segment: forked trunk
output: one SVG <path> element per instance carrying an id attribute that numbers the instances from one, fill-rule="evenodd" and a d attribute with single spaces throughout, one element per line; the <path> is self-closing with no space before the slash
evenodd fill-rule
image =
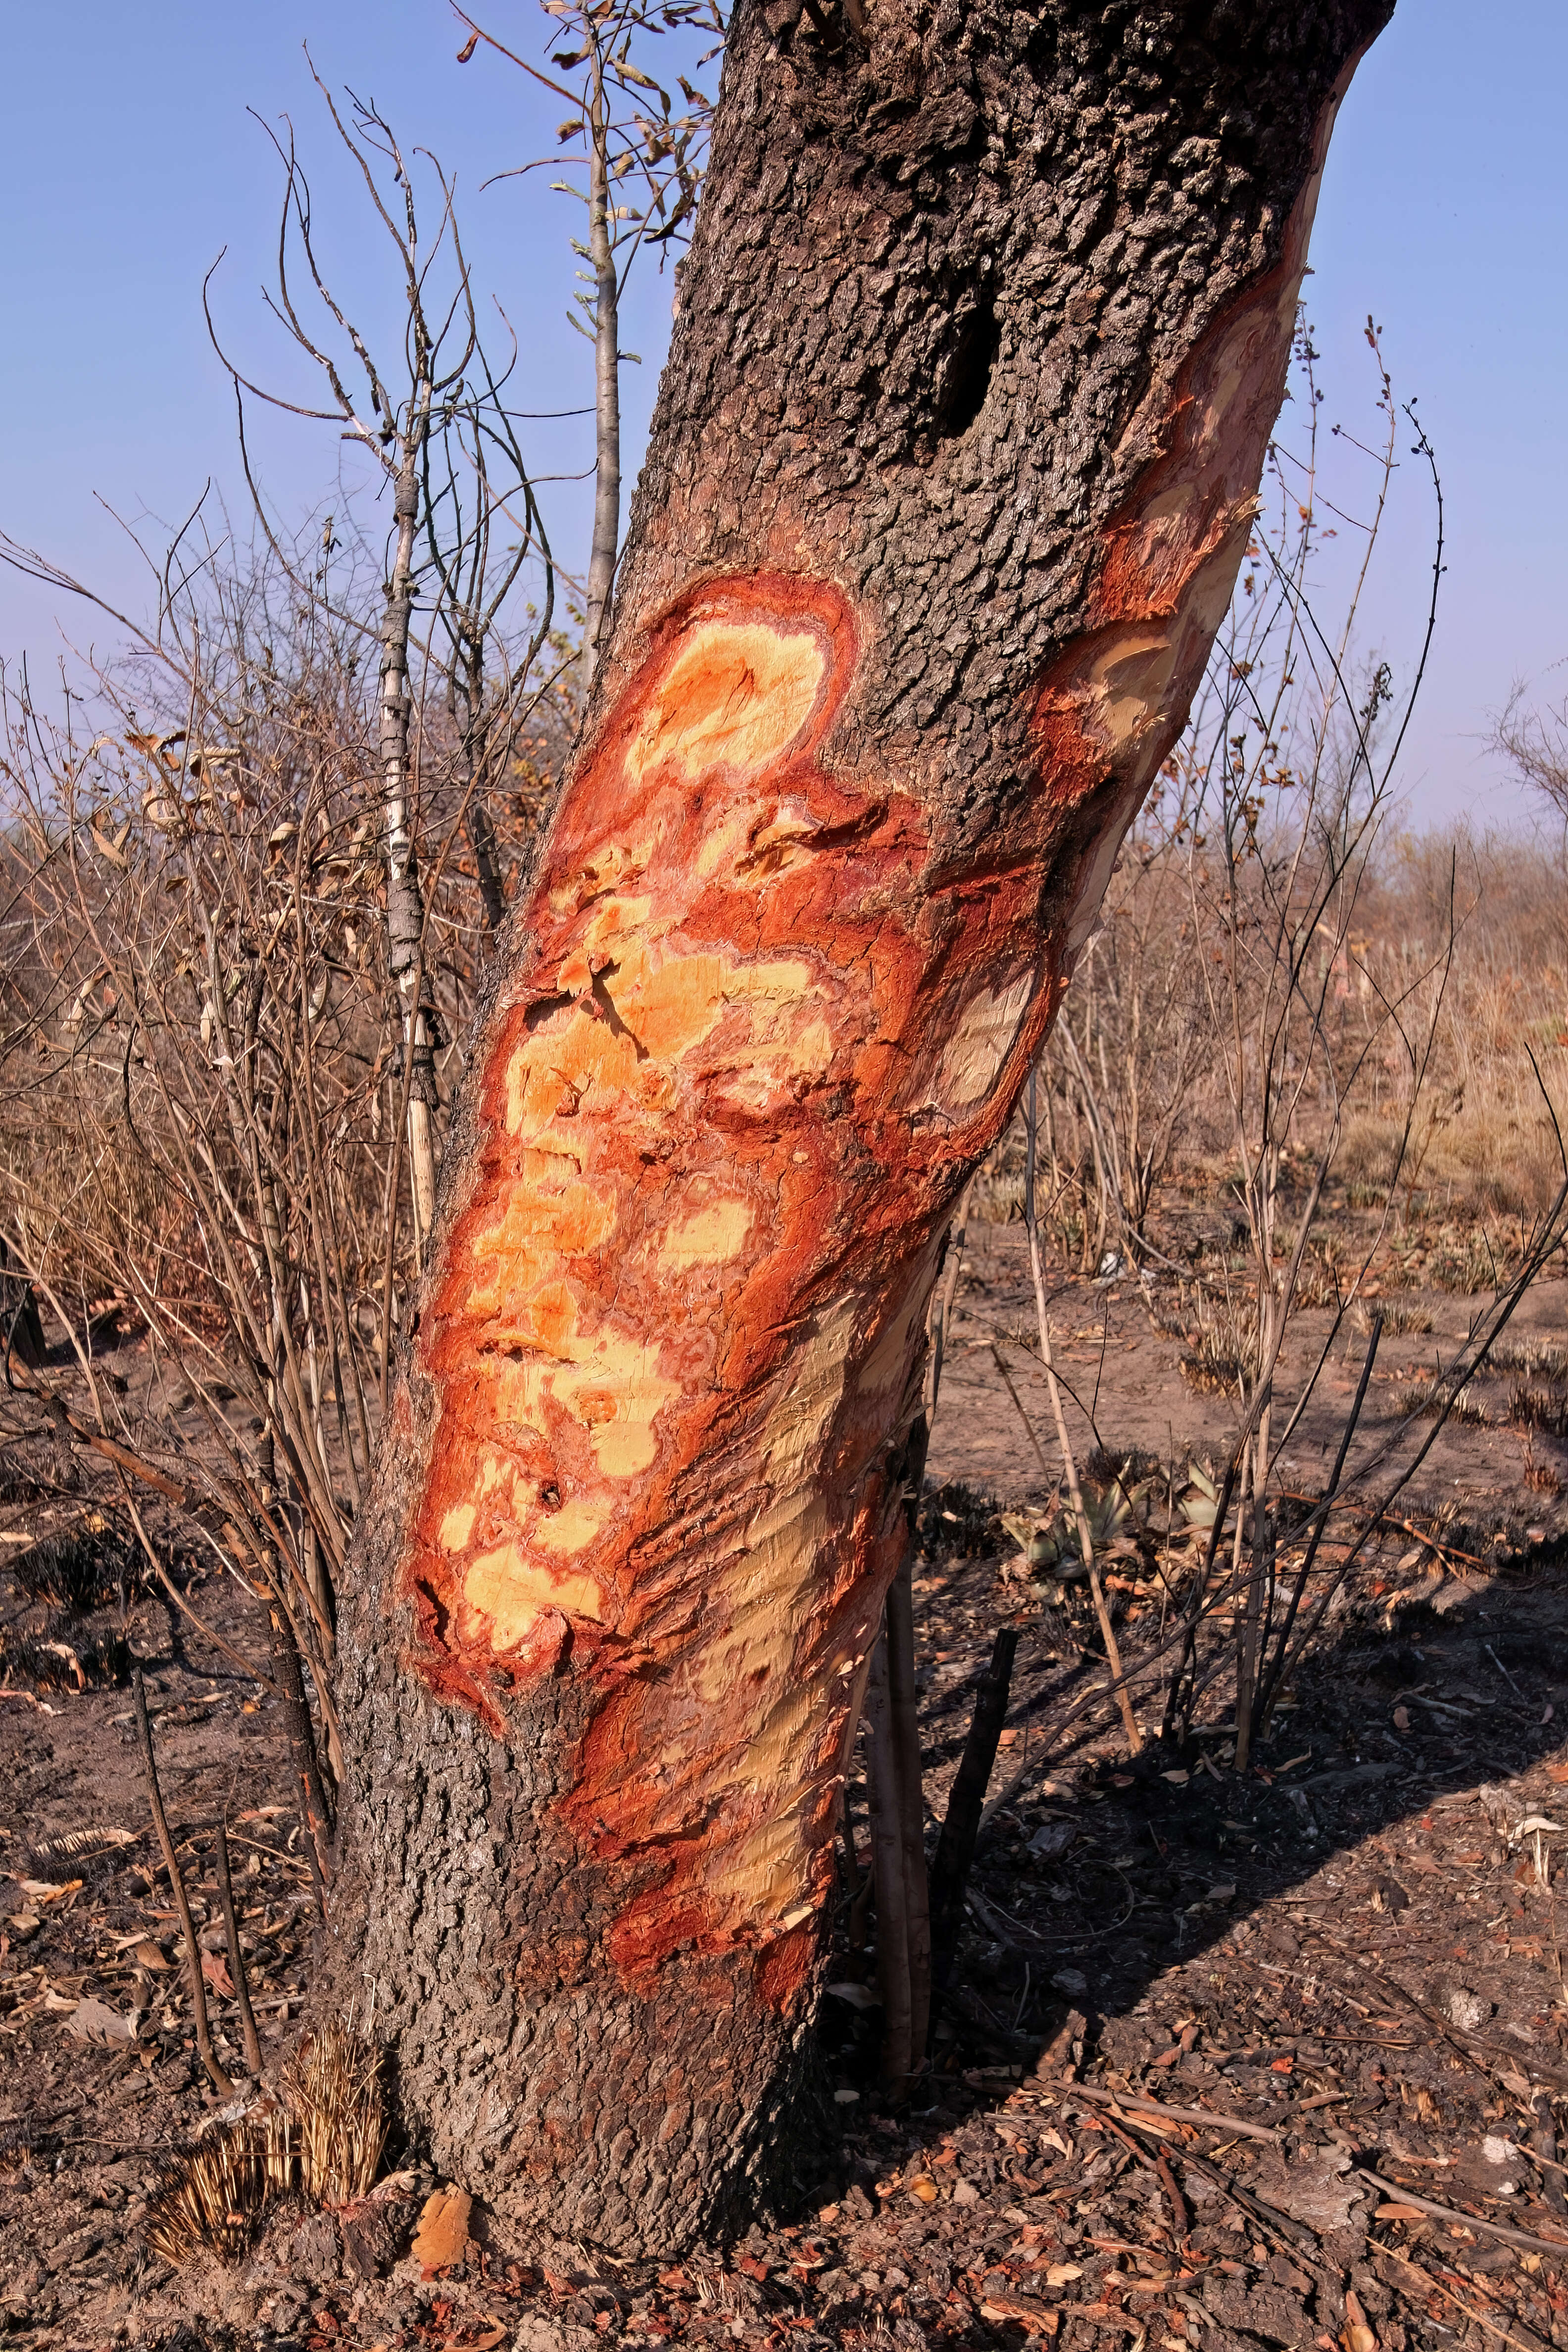
<path id="1" fill-rule="evenodd" d="M 439 2168 L 502 2210 L 616 2250 L 670 2251 L 735 2216 L 785 2168 L 808 2066 L 819 1913 L 831 1885 L 836 1796 L 887 1588 L 906 1539 L 906 1453 L 920 1410 L 925 1310 L 944 1228 L 971 1170 L 1005 1125 L 1089 930 L 1119 840 L 1176 735 L 1234 582 L 1283 383 L 1317 177 L 1337 97 L 1389 0 L 876 6 L 841 19 L 742 0 L 732 32 L 715 149 L 584 744 L 516 918 L 448 1163 L 421 1324 L 395 1397 L 344 1621 L 345 1834 L 333 1904 L 335 1983 L 394 2042 L 403 2102 Z"/>

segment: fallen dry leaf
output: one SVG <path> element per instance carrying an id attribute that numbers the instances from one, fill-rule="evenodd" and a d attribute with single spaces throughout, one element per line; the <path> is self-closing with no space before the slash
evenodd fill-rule
<path id="1" fill-rule="evenodd" d="M 1049 2337 L 1056 2336 L 1059 2322 L 1058 2312 L 1053 2308 L 1030 2305 L 1013 2298 L 997 2294 L 988 2296 L 980 2305 L 981 2316 L 991 2321 L 1010 2321 L 1024 2326 L 1032 2336 Z"/>
<path id="2" fill-rule="evenodd" d="M 172 1964 L 161 1948 L 148 1939 L 143 1939 L 134 1945 L 132 1956 L 139 1965 L 151 1971 L 167 1971 Z"/>
<path id="3" fill-rule="evenodd" d="M 1054 2264 L 1046 2271 L 1046 2283 L 1052 2287 L 1059 2287 L 1083 2275 L 1081 2266 L 1069 2264 Z"/>
<path id="4" fill-rule="evenodd" d="M 1258 2175 L 1258 2193 L 1279 2204 L 1288 2214 L 1317 2231 L 1350 2227 L 1352 2208 L 1366 2195 L 1365 2186 L 1351 2170 L 1351 2158 L 1343 2149 L 1321 2149 L 1286 2164 L 1272 2157 L 1266 2158 Z"/>
<path id="5" fill-rule="evenodd" d="M 453 2186 L 434 2191 L 423 2206 L 410 2250 L 421 2265 L 424 2277 L 430 2278 L 437 2271 L 455 2265 L 464 2260 L 468 2243 L 468 2222 L 472 2208 L 471 2197 Z"/>
<path id="6" fill-rule="evenodd" d="M 829 1984 L 826 1989 L 828 1995 L 843 2001 L 858 2011 L 880 2006 L 880 1997 L 871 1987 L 854 1981 L 845 1981 Z"/>
<path id="7" fill-rule="evenodd" d="M 1341 2339 L 1346 2352 L 1378 2352 L 1378 2338 L 1367 2322 L 1363 2308 L 1353 2290 L 1347 2289 L 1344 2296 L 1345 2324 Z"/>
<path id="8" fill-rule="evenodd" d="M 228 1972 L 226 1960 L 221 1955 L 204 1951 L 201 1955 L 202 1975 L 213 1990 L 222 1997 L 231 1996 L 234 1989 Z"/>
<path id="9" fill-rule="evenodd" d="M 93 2044 L 131 2043 L 136 2040 L 136 2026 L 132 2017 L 120 2015 L 103 2002 L 91 1996 L 80 2000 L 63 2022 L 65 2032 L 79 2041 Z"/>

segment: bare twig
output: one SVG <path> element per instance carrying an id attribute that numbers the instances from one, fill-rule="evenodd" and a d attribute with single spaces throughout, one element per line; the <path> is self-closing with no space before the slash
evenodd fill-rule
<path id="1" fill-rule="evenodd" d="M 216 1834 L 216 1852 L 218 1890 L 230 1964 L 241 2026 L 247 2065 L 252 2076 L 259 2079 L 263 2067 L 263 2057 L 250 2001 L 247 1974 L 233 1899 L 226 1823 L 218 1822 Z"/>
<path id="2" fill-rule="evenodd" d="M 138 1664 L 132 1671 L 133 1699 L 146 1778 L 150 1809 L 181 1924 L 185 1953 L 197 2049 L 215 2089 L 222 2099 L 233 2096 L 233 2084 L 218 2062 L 211 2036 L 199 1948 L 185 1889 L 167 1822 L 159 1785 L 151 1726 L 147 1710 L 142 1669 Z"/>

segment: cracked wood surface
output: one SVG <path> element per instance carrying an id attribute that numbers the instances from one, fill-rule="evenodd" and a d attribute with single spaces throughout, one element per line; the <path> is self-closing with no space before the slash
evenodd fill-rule
<path id="1" fill-rule="evenodd" d="M 344 1633 L 350 1784 L 331 1973 L 392 2038 L 404 2102 L 443 2169 L 500 2207 L 608 2246 L 676 2248 L 764 2192 L 803 2115 L 816 1916 L 830 1883 L 832 1810 L 883 1593 L 905 1537 L 905 1453 L 919 1402 L 924 1308 L 955 1196 L 1007 1117 L 1089 930 L 1120 838 L 1176 736 L 1232 589 L 1282 387 L 1318 176 L 1337 100 L 1387 6 L 928 8 L 889 0 L 837 50 L 784 11 L 744 5 L 732 34 L 715 150 L 586 738 L 520 907 L 451 1149 L 419 1330 L 397 1389 Z"/>

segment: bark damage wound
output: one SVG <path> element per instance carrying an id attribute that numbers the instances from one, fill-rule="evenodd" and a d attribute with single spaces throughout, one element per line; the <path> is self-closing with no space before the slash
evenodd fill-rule
<path id="1" fill-rule="evenodd" d="M 503 1739 L 510 1697 L 552 1673 L 585 1678 L 591 1705 L 555 1823 L 610 1891 L 609 1957 L 626 1982 L 646 1985 L 670 1952 L 754 1949 L 767 1998 L 787 2009 L 808 1972 L 852 1703 L 901 1538 L 899 1448 L 917 1406 L 923 1312 L 953 1191 L 1004 1123 L 1095 914 L 1116 845 L 1177 732 L 1235 580 L 1287 357 L 1315 178 L 1295 210 L 1281 267 L 1210 329 L 1170 401 L 1163 455 L 1102 538 L 1086 628 L 1037 681 L 1031 702 L 1037 789 L 994 861 L 947 861 L 910 790 L 836 779 L 823 753 L 858 667 L 858 621 L 830 583 L 769 573 L 705 583 L 665 614 L 566 795 L 521 934 L 531 940 L 487 1062 L 477 1164 L 443 1253 L 418 1346 L 439 1407 L 404 1580 L 416 1617 L 412 1663 L 438 1697 L 470 1707 Z M 1066 894 L 1075 914 L 1050 944 L 1042 916 Z"/>

